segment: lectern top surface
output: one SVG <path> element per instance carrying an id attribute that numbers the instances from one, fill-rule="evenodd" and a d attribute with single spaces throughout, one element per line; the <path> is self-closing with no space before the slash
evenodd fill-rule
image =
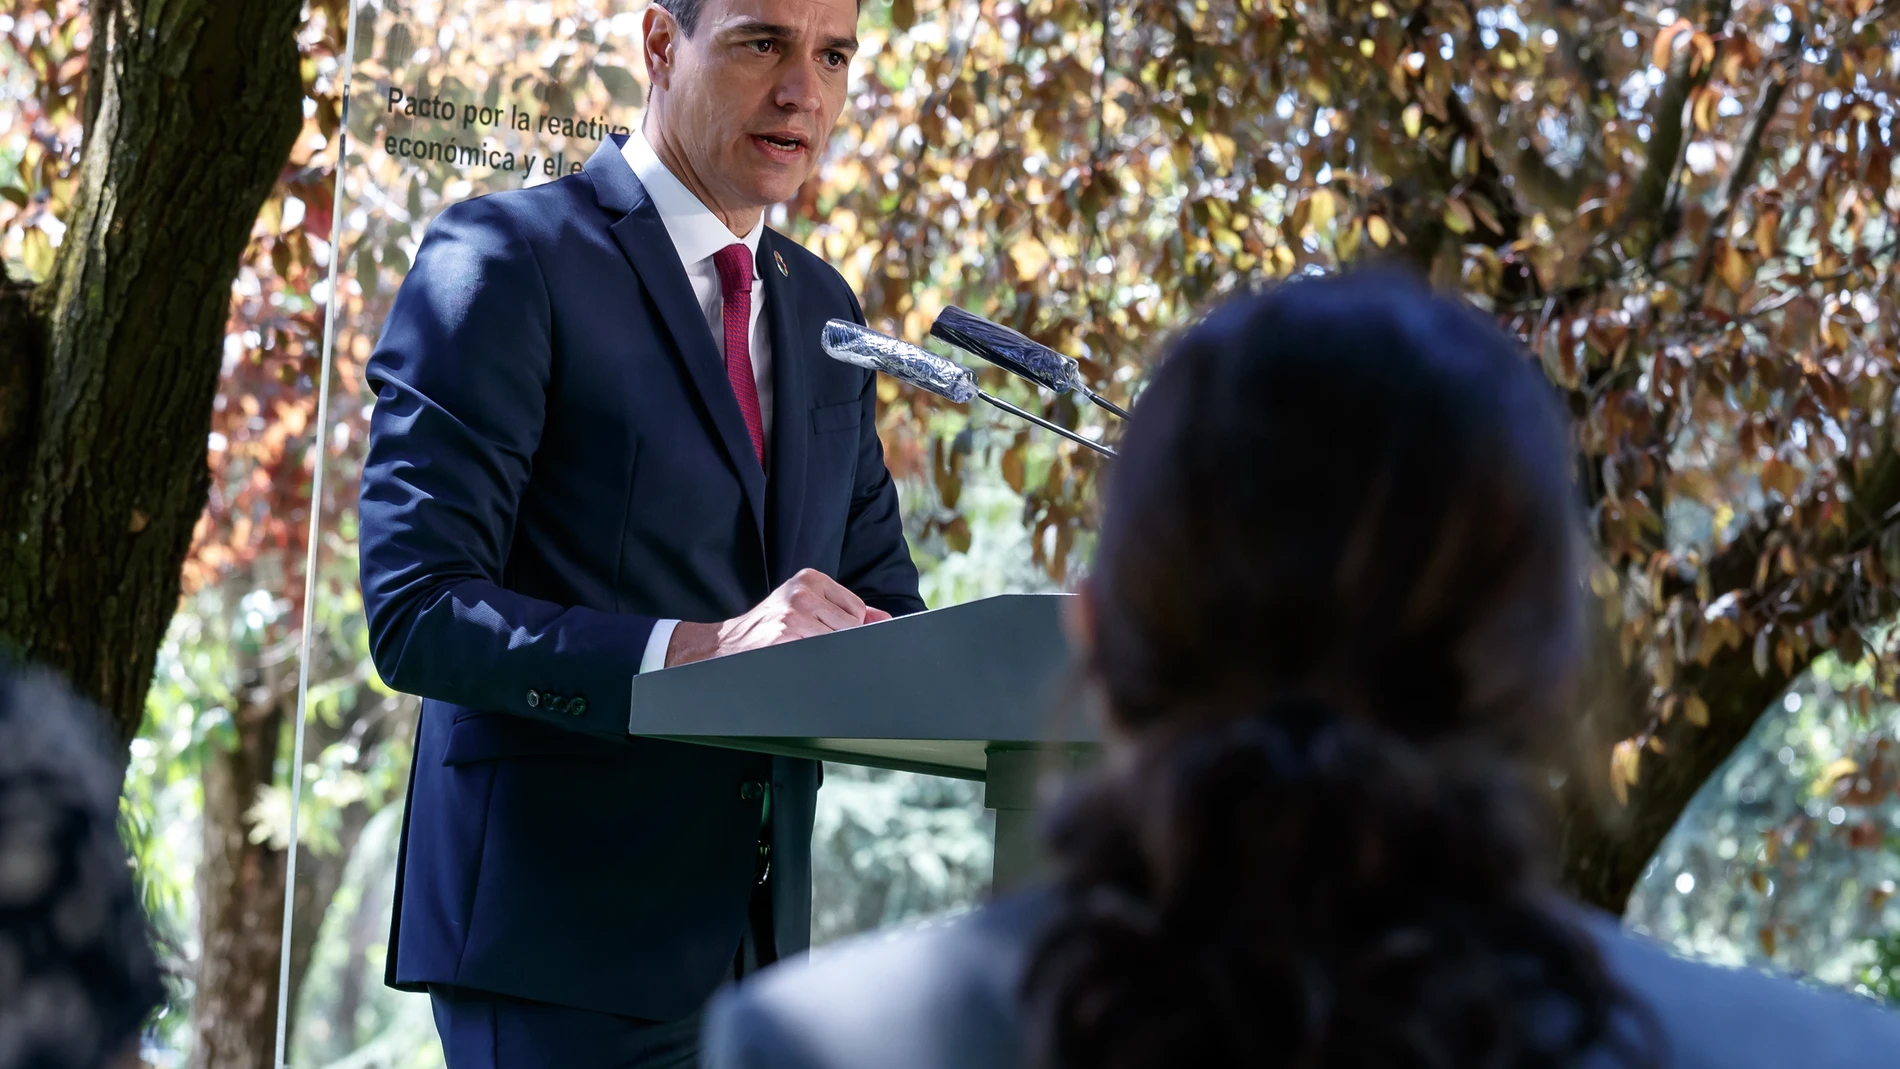
<path id="1" fill-rule="evenodd" d="M 980 773 L 985 748 L 1056 741 L 1055 699 L 1072 661 L 1059 621 L 1066 594 L 1004 595 L 746 653 L 634 677 L 629 733 L 967 776 Z M 1081 723 L 1063 725 L 1060 742 L 1094 743 L 1094 732 Z"/>

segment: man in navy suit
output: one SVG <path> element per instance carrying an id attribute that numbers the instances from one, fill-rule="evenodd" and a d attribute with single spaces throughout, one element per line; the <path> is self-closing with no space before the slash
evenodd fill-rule
<path id="1" fill-rule="evenodd" d="M 855 297 L 835 270 L 763 224 L 762 208 L 789 199 L 809 176 L 842 108 L 855 41 L 856 0 L 660 0 L 643 17 L 651 93 L 642 131 L 603 145 L 579 175 L 453 205 L 432 223 L 367 369 L 377 397 L 360 499 L 362 584 L 376 666 L 392 687 L 424 697 L 405 823 L 387 981 L 430 993 L 450 1069 L 692 1065 L 701 1005 L 719 985 L 809 944 L 809 846 L 819 769 L 813 762 L 627 736 L 633 674 L 885 619 L 923 608 L 875 426 L 875 384 L 867 372 L 826 358 L 818 343 L 826 319 L 864 320 Z"/>

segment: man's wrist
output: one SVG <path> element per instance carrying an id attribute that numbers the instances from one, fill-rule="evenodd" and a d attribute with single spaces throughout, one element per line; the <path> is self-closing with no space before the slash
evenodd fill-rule
<path id="1" fill-rule="evenodd" d="M 649 636 L 638 670 L 642 674 L 659 670 L 667 666 L 667 653 L 670 646 L 672 634 L 680 621 L 673 619 L 664 619 L 656 622 Z"/>
<path id="2" fill-rule="evenodd" d="M 663 663 L 668 667 L 681 665 L 711 658 L 717 651 L 721 624 L 694 623 L 681 621 L 672 629 Z"/>

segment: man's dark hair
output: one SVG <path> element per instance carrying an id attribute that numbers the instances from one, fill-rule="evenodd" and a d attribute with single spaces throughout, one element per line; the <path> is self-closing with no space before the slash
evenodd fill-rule
<path id="1" fill-rule="evenodd" d="M 654 0 L 655 5 L 671 13 L 689 39 L 696 34 L 699 20 L 706 0 Z M 863 0 L 858 0 L 858 6 L 861 10 Z"/>
<path id="2" fill-rule="evenodd" d="M 696 33 L 699 20 L 704 4 L 704 0 L 655 0 L 656 5 L 672 14 L 688 38 L 693 37 Z"/>

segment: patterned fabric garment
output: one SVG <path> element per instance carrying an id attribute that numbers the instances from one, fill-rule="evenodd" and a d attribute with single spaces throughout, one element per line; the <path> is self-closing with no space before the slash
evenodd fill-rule
<path id="1" fill-rule="evenodd" d="M 0 1069 L 106 1069 L 133 1049 L 141 1024 L 165 997 L 148 928 L 134 889 L 127 854 L 116 831 L 119 770 L 110 756 L 101 716 L 48 673 L 22 670 L 0 659 Z"/>
<path id="2" fill-rule="evenodd" d="M 727 372 L 757 455 L 763 468 L 765 457 L 765 448 L 762 415 L 751 361 L 749 338 L 752 286 L 755 279 L 751 253 L 744 243 L 733 243 L 714 253 L 715 266 L 720 278 L 723 302 L 724 350 Z"/>

